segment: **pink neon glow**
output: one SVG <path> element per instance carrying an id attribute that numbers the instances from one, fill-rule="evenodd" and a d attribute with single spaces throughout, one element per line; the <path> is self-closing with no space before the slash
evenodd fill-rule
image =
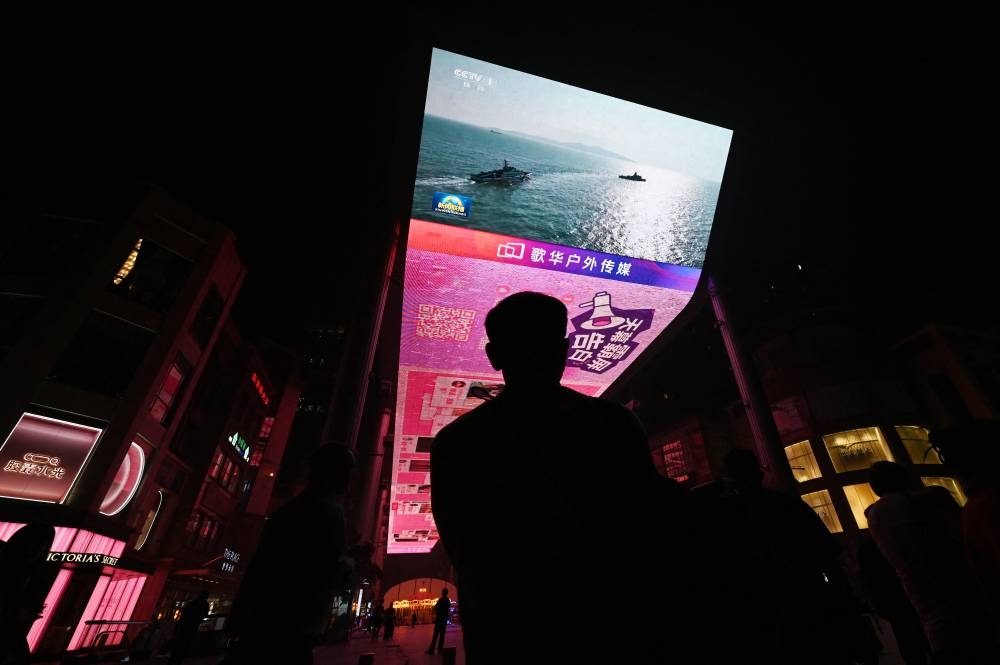
<path id="1" fill-rule="evenodd" d="M 52 547 L 52 551 L 69 551 L 72 543 L 76 537 L 78 530 L 74 528 L 64 527 L 55 527 L 56 533 Z"/>
<path id="2" fill-rule="evenodd" d="M 0 447 L 0 496 L 11 498 L 53 503 L 62 503 L 68 495 L 75 481 L 85 466 L 102 432 L 100 429 L 29 413 L 23 413 L 17 424 Z"/>
<path id="3" fill-rule="evenodd" d="M 94 618 L 102 598 L 111 580 L 111 575 L 102 575 L 98 580 L 94 590 L 86 606 L 68 646 L 68 650 L 72 650 L 80 648 L 89 628 L 84 622 Z"/>
<path id="4" fill-rule="evenodd" d="M 119 571 L 109 587 L 95 617 L 97 619 L 126 621 L 130 619 L 146 579 L 145 575 L 127 577 L 119 579 L 118 575 L 129 574 L 124 571 Z M 119 644 L 122 638 L 120 633 L 114 633 L 108 636 L 108 644 Z M 117 626 L 106 626 L 105 629 L 123 630 L 127 627 L 123 625 Z"/>
<path id="5" fill-rule="evenodd" d="M 126 626 L 110 624 L 87 626 L 86 621 L 93 620 L 116 621 L 128 621 L 131 617 L 145 582 L 148 576 L 127 571 L 116 571 L 113 576 L 102 576 L 91 597 L 70 643 L 69 650 L 89 647 L 101 632 L 109 632 L 105 643 L 109 645 L 119 644 L 122 640 L 120 631 L 125 630 Z"/>
<path id="6" fill-rule="evenodd" d="M 73 571 L 69 569 L 61 569 L 57 574 L 55 581 L 45 599 L 41 617 L 32 624 L 27 636 L 28 645 L 31 652 L 35 651 L 42 636 L 50 623 L 53 611 L 60 601 L 72 575 Z"/>
<path id="7" fill-rule="evenodd" d="M 484 349 L 487 340 L 484 325 L 485 314 L 502 298 L 517 291 L 530 290 L 550 294 L 566 304 L 570 320 L 567 331 L 572 346 L 562 384 L 587 395 L 598 395 L 608 388 L 689 303 L 700 270 L 635 261 L 633 267 L 649 264 L 649 279 L 636 281 L 534 267 L 528 254 L 516 261 L 500 250 L 519 239 L 412 219 L 404 285 L 389 525 L 388 553 L 427 553 L 439 538 L 430 508 L 429 441 L 448 423 L 483 402 L 470 390 L 479 383 L 482 389 L 499 388 L 503 378 L 490 365 Z M 603 349 L 612 362 L 597 361 Z"/>
<path id="8" fill-rule="evenodd" d="M 6 541 L 18 530 L 26 524 L 22 523 L 0 522 L 0 540 Z"/>
<path id="9" fill-rule="evenodd" d="M 145 454 L 141 446 L 135 442 L 131 442 L 130 446 L 100 507 L 100 512 L 105 515 L 112 516 L 124 509 L 134 496 L 140 484 L 145 464 Z"/>
<path id="10" fill-rule="evenodd" d="M 57 526 L 51 550 L 55 552 L 69 552 L 87 554 L 101 554 L 119 557 L 125 548 L 125 541 L 99 535 L 87 530 Z M 0 539 L 6 540 L 23 526 L 23 523 L 0 522 Z"/>

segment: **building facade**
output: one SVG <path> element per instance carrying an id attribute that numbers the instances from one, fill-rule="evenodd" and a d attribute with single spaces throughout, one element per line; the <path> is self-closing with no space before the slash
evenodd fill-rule
<path id="1" fill-rule="evenodd" d="M 166 588 L 162 544 L 171 541 L 172 524 L 184 522 L 211 499 L 191 499 L 193 488 L 201 488 L 200 456 L 188 455 L 186 424 L 205 408 L 191 408 L 204 377 L 217 375 L 210 362 L 246 273 L 229 230 L 190 211 L 156 188 L 89 183 L 51 188 L 23 207 L 0 248 L 0 370 L 5 379 L 0 390 L 0 538 L 6 539 L 25 523 L 46 523 L 56 527 L 43 614 L 30 630 L 29 645 L 35 654 L 54 654 L 88 647 L 96 640 L 112 645 L 137 624 L 113 624 L 149 614 Z M 267 481 L 253 486 L 254 475 L 274 473 L 279 460 L 260 437 L 270 416 L 272 440 L 284 402 L 281 387 L 272 384 L 263 367 L 247 359 L 247 394 L 273 401 L 254 432 L 245 428 L 251 419 L 238 420 L 251 458 L 259 461 L 252 474 L 241 469 L 237 484 L 247 508 L 266 506 Z M 207 521 L 206 539 L 220 541 L 226 530 Z M 234 553 L 243 545 L 225 540 Z"/>

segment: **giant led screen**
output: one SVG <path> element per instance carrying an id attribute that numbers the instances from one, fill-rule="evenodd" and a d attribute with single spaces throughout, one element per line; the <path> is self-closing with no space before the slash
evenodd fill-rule
<path id="1" fill-rule="evenodd" d="M 430 445 L 442 426 L 502 391 L 502 376 L 491 368 L 485 354 L 484 317 L 491 307 L 511 292 L 538 290 L 563 300 L 571 314 L 567 332 L 570 342 L 563 384 L 589 395 L 600 395 L 686 307 L 700 278 L 732 134 L 729 130 L 437 49 L 433 50 L 406 254 L 388 553 L 427 553 L 438 539 L 430 504 Z M 503 515 L 484 515 L 482 519 L 504 521 Z"/>

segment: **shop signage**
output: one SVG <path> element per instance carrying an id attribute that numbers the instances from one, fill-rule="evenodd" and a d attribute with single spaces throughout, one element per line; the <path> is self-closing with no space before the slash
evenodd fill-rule
<path id="1" fill-rule="evenodd" d="M 94 564 L 110 566 L 116 566 L 120 558 L 103 554 L 91 553 L 65 552 L 49 552 L 46 559 L 47 561 L 61 563 L 73 563 Z"/>
<path id="2" fill-rule="evenodd" d="M 262 381 L 254 371 L 251 376 L 251 381 L 255 388 L 262 402 L 265 406 L 269 405 L 269 398 Z"/>
<path id="3" fill-rule="evenodd" d="M 221 564 L 221 568 L 223 572 L 234 572 L 241 556 L 239 552 L 226 548 L 224 551 Z"/>
<path id="4" fill-rule="evenodd" d="M 24 413 L 0 447 L 0 497 L 55 503 L 64 502 L 78 476 L 85 466 L 103 430 L 71 422 L 28 413 Z"/>

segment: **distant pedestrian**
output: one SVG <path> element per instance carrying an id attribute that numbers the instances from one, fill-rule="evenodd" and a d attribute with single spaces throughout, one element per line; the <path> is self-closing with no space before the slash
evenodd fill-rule
<path id="1" fill-rule="evenodd" d="M 180 665 L 189 652 L 199 627 L 204 619 L 209 614 L 208 591 L 201 591 L 197 598 L 188 602 L 182 609 L 180 618 L 175 628 L 170 650 L 169 665 Z"/>
<path id="2" fill-rule="evenodd" d="M 159 620 L 154 619 L 151 623 L 144 627 L 130 644 L 130 661 L 139 661 L 146 660 L 159 653 L 163 645 L 166 641 L 166 637 Z"/>
<path id="3" fill-rule="evenodd" d="M 368 627 L 372 635 L 372 640 L 377 640 L 381 630 L 383 615 L 381 604 L 381 602 L 376 602 L 372 608 L 368 623 Z"/>
<path id="4" fill-rule="evenodd" d="M 442 589 L 441 594 L 434 607 L 434 629 L 430 646 L 425 653 L 430 654 L 434 653 L 435 648 L 439 654 L 443 649 L 445 636 L 451 605 L 450 601 L 448 597 L 449 592 L 447 587 Z"/>
<path id="5" fill-rule="evenodd" d="M 410 625 L 411 623 L 411 628 L 415 627 L 417 623 L 417 614 L 414 610 L 411 614 Z"/>
<path id="6" fill-rule="evenodd" d="M 383 624 L 384 628 L 383 639 L 388 640 L 392 639 L 394 633 L 396 614 L 395 610 L 390 603 L 384 609 L 382 613 L 383 617 Z"/>

